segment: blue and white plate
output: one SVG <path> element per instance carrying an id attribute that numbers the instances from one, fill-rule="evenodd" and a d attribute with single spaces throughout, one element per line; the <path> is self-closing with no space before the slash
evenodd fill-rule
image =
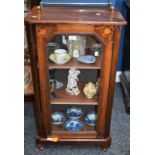
<path id="1" fill-rule="evenodd" d="M 85 122 L 89 125 L 91 126 L 95 126 L 96 124 L 97 116 L 95 112 L 93 111 L 91 112 L 89 112 L 85 118 Z"/>
<path id="2" fill-rule="evenodd" d="M 64 123 L 66 119 L 65 115 L 61 112 L 55 112 L 53 114 L 52 112 L 51 118 L 52 120 L 52 124 L 55 125 L 60 125 Z"/>
<path id="3" fill-rule="evenodd" d="M 68 120 L 67 122 L 66 120 L 65 127 L 66 129 L 73 132 L 80 131 L 83 127 L 84 126 L 82 122 L 79 120 Z"/>
<path id="4" fill-rule="evenodd" d="M 88 64 L 95 63 L 96 59 L 94 56 L 90 55 L 83 55 L 85 56 L 81 56 L 77 58 L 78 61 Z"/>
<path id="5" fill-rule="evenodd" d="M 66 112 L 68 117 L 71 119 L 79 119 L 82 115 L 83 113 L 81 108 L 77 106 L 71 106 L 73 107 L 69 107 Z"/>

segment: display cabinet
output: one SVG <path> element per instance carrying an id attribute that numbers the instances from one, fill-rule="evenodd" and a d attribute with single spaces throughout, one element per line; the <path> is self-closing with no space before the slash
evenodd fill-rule
<path id="1" fill-rule="evenodd" d="M 36 143 L 41 150 L 45 144 L 88 144 L 99 145 L 106 149 L 110 145 L 111 141 L 110 126 L 115 83 L 115 78 L 121 30 L 122 25 L 127 24 L 120 13 L 117 9 L 99 8 L 82 8 L 78 7 L 74 8 L 68 7 L 34 7 L 25 18 L 25 22 L 28 38 L 28 44 L 30 52 L 32 74 L 33 80 L 34 98 L 35 100 L 34 107 L 36 122 Z M 83 56 L 88 56 L 88 55 L 93 57 L 83 60 Z M 66 51 L 65 55 L 62 51 Z M 62 56 L 64 61 L 62 63 Z M 59 53 L 61 48 L 61 53 Z"/>

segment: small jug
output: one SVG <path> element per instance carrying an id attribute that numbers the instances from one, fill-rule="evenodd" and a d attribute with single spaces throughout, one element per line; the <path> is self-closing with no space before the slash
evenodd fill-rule
<path id="1" fill-rule="evenodd" d="M 83 92 L 87 98 L 93 98 L 96 93 L 97 93 L 97 89 L 96 85 L 91 82 L 90 82 L 84 86 Z"/>

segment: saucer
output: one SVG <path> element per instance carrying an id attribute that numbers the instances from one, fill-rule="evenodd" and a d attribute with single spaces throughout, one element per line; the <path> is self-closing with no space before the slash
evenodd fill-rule
<path id="1" fill-rule="evenodd" d="M 82 122 L 79 120 L 70 120 L 66 121 L 65 125 L 66 129 L 73 132 L 80 131 L 83 127 L 84 126 Z"/>
<path id="2" fill-rule="evenodd" d="M 64 114 L 61 112 L 54 112 L 54 114 L 53 112 L 51 116 L 52 120 L 52 124 L 55 125 L 60 125 L 64 123 L 66 119 Z"/>
<path id="3" fill-rule="evenodd" d="M 95 112 L 93 111 L 91 112 L 89 112 L 85 118 L 86 119 L 84 119 L 87 124 L 91 126 L 95 126 L 96 124 L 97 116 Z"/>
<path id="4" fill-rule="evenodd" d="M 54 55 L 53 53 L 49 55 L 49 59 L 55 63 L 58 64 L 64 64 L 68 62 L 68 60 L 69 62 L 71 58 L 72 57 L 67 54 L 66 54 L 62 60 L 58 60 L 55 55 L 55 53 Z"/>
<path id="5" fill-rule="evenodd" d="M 82 115 L 83 113 L 81 108 L 80 107 L 72 106 L 73 107 L 69 107 L 66 112 L 68 117 L 71 119 L 79 119 Z"/>
<path id="6" fill-rule="evenodd" d="M 90 55 L 83 55 L 85 56 L 81 56 L 77 58 L 78 61 L 88 64 L 95 63 L 96 59 L 94 56 Z"/>

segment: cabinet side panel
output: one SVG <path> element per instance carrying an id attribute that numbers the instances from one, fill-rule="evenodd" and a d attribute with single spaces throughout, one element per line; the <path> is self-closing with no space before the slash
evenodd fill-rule
<path id="1" fill-rule="evenodd" d="M 103 53 L 104 53 L 102 62 L 102 66 L 100 78 L 101 80 L 100 85 L 99 100 L 98 117 L 97 127 L 97 131 L 100 137 L 104 137 L 105 127 L 106 120 L 106 116 L 108 100 L 108 93 L 110 81 L 111 66 L 112 58 L 112 53 L 113 39 L 113 35 L 114 27 L 112 26 L 108 26 L 104 25 L 104 26 L 95 27 L 96 32 L 100 35 L 103 41 L 102 41 L 105 45 L 105 47 Z"/>
<path id="2" fill-rule="evenodd" d="M 46 46 L 46 41 L 50 33 L 51 32 L 47 30 L 46 26 L 38 25 L 36 27 L 36 35 L 38 58 L 39 77 L 40 85 L 40 92 L 41 106 L 42 114 L 43 124 L 43 128 L 45 132 L 46 137 L 51 133 L 50 116 L 50 107 L 49 90 L 49 81 L 48 76 L 49 78 L 48 67 L 48 58 Z M 47 28 L 50 29 L 48 30 L 52 29 L 52 26 Z"/>
<path id="3" fill-rule="evenodd" d="M 114 40 L 113 51 L 112 60 L 111 71 L 110 80 L 110 84 L 108 92 L 108 97 L 106 117 L 105 127 L 105 131 L 104 136 L 107 137 L 108 137 L 110 130 L 111 117 L 112 111 L 113 100 L 114 96 L 115 86 L 115 82 L 116 72 L 118 60 L 119 49 L 120 43 L 121 30 L 121 26 L 115 26 Z"/>
<path id="4" fill-rule="evenodd" d="M 40 136 L 44 136 L 43 124 L 41 123 L 43 122 L 42 117 L 41 111 L 40 98 L 39 87 L 39 83 L 37 67 L 37 51 L 36 47 L 35 32 L 35 26 L 30 24 L 25 23 L 27 38 L 28 46 L 29 50 L 28 50 L 30 55 L 31 63 L 32 77 L 33 81 L 34 95 L 34 109 L 36 124 L 38 132 L 38 133 Z"/>

